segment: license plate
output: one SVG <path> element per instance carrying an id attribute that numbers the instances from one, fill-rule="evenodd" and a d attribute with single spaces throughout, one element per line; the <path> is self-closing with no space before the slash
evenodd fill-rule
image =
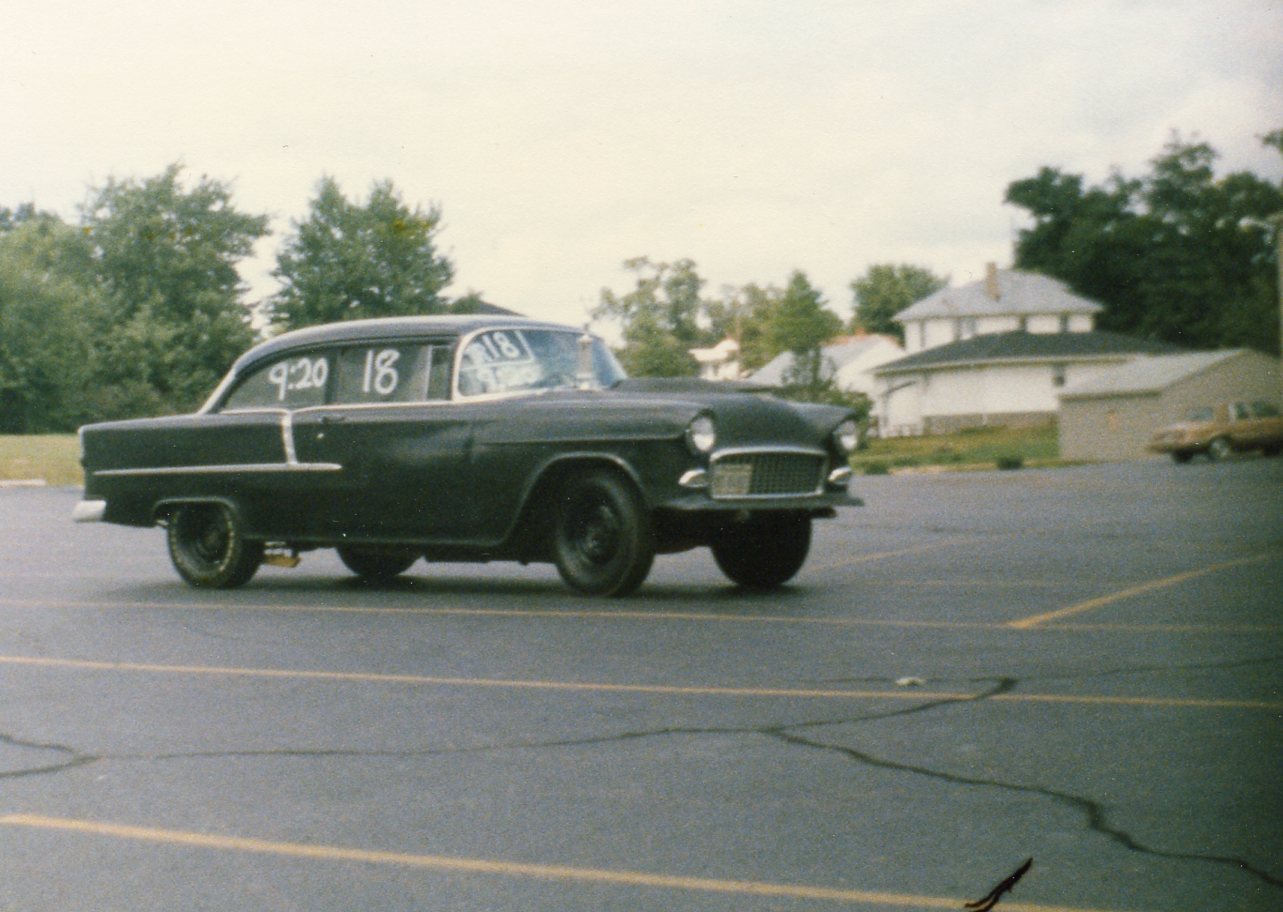
<path id="1" fill-rule="evenodd" d="M 715 477 L 715 495 L 721 497 L 735 497 L 746 496 L 751 492 L 752 472 L 752 464 L 743 463 L 717 466 Z"/>

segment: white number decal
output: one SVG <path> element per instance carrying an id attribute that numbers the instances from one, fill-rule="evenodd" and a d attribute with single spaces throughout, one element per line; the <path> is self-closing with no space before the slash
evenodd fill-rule
<path id="1" fill-rule="evenodd" d="M 268 375 L 269 382 L 276 386 L 278 391 L 278 401 L 284 401 L 288 387 L 288 379 L 289 367 L 284 361 L 276 364 L 269 370 Z"/>
<path id="2" fill-rule="evenodd" d="M 296 390 L 323 389 L 328 377 L 328 360 L 323 357 L 312 359 L 304 357 L 290 363 L 283 361 L 272 366 L 267 375 L 269 382 L 276 387 L 278 401 L 285 401 L 288 392 Z"/>
<path id="3" fill-rule="evenodd" d="M 367 394 L 372 391 L 385 396 L 394 392 L 399 383 L 399 373 L 394 366 L 400 357 L 400 352 L 394 349 L 386 349 L 376 353 L 372 349 L 367 351 L 362 389 Z"/>

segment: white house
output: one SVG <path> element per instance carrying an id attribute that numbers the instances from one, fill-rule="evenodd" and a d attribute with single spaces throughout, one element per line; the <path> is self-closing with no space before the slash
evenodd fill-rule
<path id="1" fill-rule="evenodd" d="M 839 338 L 821 349 L 826 375 L 831 376 L 835 385 L 843 391 L 866 394 L 874 403 L 873 416 L 877 418 L 876 381 L 873 371 L 878 367 L 902 357 L 905 353 L 896 338 L 873 333 Z M 786 385 L 795 360 L 792 352 L 783 352 L 747 378 L 754 383 L 769 387 L 778 387 Z"/>
<path id="2" fill-rule="evenodd" d="M 741 377 L 740 356 L 740 346 L 736 340 L 728 337 L 711 348 L 697 348 L 688 350 L 698 363 L 700 378 L 708 380 L 737 380 Z"/>
<path id="3" fill-rule="evenodd" d="M 1067 385 L 1080 383 L 1143 354 L 1164 354 L 1182 351 L 1173 345 L 1094 330 L 1095 316 L 1102 306 L 1071 293 L 1062 282 L 1032 273 L 998 269 L 991 264 L 984 279 L 960 287 L 941 290 L 895 315 L 905 329 L 907 356 L 876 368 L 879 433 L 887 436 L 946 432 L 972 426 L 1052 423 L 1059 407 L 1058 393 Z"/>

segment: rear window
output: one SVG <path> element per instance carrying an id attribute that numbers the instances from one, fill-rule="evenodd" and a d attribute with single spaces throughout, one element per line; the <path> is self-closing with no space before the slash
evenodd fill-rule
<path id="1" fill-rule="evenodd" d="M 286 357 L 255 371 L 239 384 L 229 397 L 222 410 L 229 411 L 268 408 L 296 409 L 325 404 L 327 386 L 332 370 L 331 355 L 325 351 Z"/>

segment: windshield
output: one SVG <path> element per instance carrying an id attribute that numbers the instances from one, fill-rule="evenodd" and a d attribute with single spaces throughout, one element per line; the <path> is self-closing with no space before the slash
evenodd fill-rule
<path id="1" fill-rule="evenodd" d="M 551 389 L 573 389 L 579 387 L 579 355 L 581 334 L 554 330 L 502 329 L 486 331 L 473 336 L 459 355 L 458 390 L 461 396 L 470 396 Z M 609 387 L 624 378 L 624 372 L 601 340 L 594 337 L 591 341 L 592 373 L 587 384 L 595 388 Z"/>

